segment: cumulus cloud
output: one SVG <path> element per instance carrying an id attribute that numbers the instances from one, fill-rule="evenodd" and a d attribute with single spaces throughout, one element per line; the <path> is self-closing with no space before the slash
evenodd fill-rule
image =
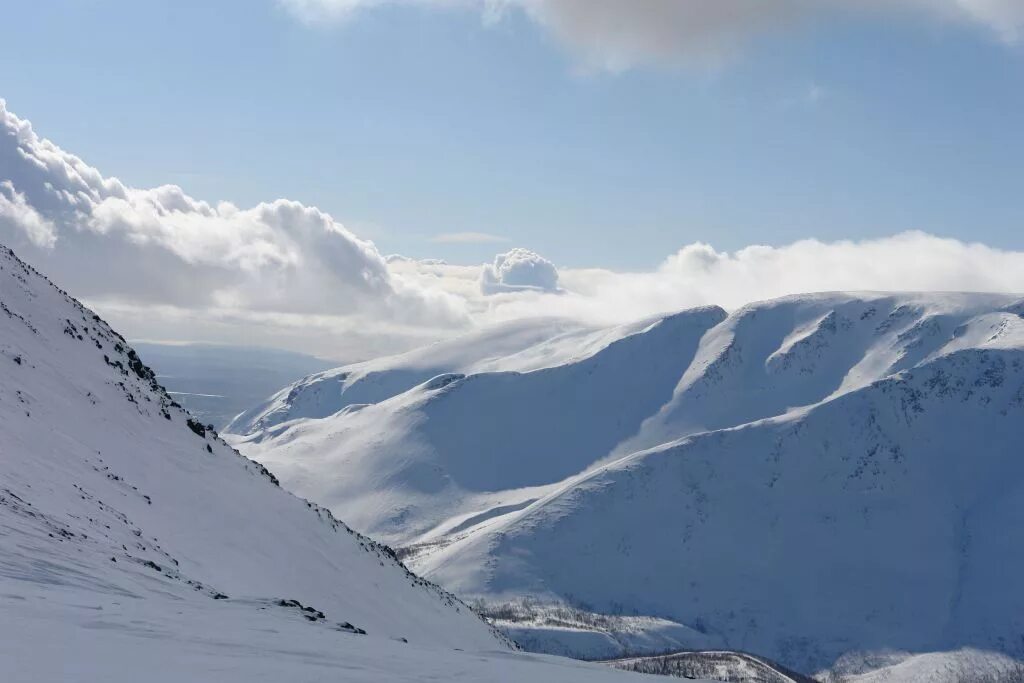
<path id="1" fill-rule="evenodd" d="M 213 204 L 190 197 L 180 187 L 169 185 L 148 189 L 134 188 L 105 175 L 36 133 L 28 121 L 19 118 L 0 101 L 0 233 L 5 241 L 41 250 L 36 260 L 66 287 L 85 297 L 138 305 L 161 304 L 195 309 L 203 307 L 296 314 L 353 315 L 370 313 L 387 324 L 448 327 L 469 323 L 461 301 L 438 290 L 426 290 L 393 274 L 373 244 L 359 239 L 326 213 L 290 200 L 275 200 L 244 209 L 225 202 Z"/>
<path id="2" fill-rule="evenodd" d="M 56 231 L 54 225 L 43 217 L 31 206 L 27 202 L 24 195 L 16 191 L 12 182 L 8 181 L 0 181 L 0 227 L 22 231 L 32 244 L 39 247 L 48 248 L 53 247 L 56 241 Z"/>
<path id="3" fill-rule="evenodd" d="M 590 65 L 617 71 L 645 63 L 676 63 L 697 60 L 718 60 L 734 52 L 755 34 L 834 14 L 905 13 L 986 27 L 1008 42 L 1019 40 L 1024 27 L 1024 4 L 1018 0 L 280 0 L 284 6 L 307 22 L 349 17 L 357 10 L 387 5 L 478 7 L 489 19 L 511 10 L 522 11 Z"/>
<path id="4" fill-rule="evenodd" d="M 482 293 L 486 295 L 508 292 L 537 291 L 542 292 L 558 292 L 558 271 L 553 263 L 536 253 L 522 248 L 515 248 L 506 253 L 497 255 L 492 264 L 483 265 L 480 276 L 480 285 Z"/>

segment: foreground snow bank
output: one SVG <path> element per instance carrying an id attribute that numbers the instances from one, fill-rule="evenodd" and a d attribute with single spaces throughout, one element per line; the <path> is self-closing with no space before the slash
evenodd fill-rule
<path id="1" fill-rule="evenodd" d="M 329 626 L 310 622 L 294 610 L 275 608 L 272 604 L 230 599 L 216 602 L 194 594 L 140 597 L 105 595 L 88 590 L 38 586 L 30 590 L 6 581 L 0 583 L 0 665 L 5 683 L 106 682 L 195 683 L 279 683 L 283 681 L 343 681 L 347 683 L 403 683 L 464 680 L 503 683 L 639 683 L 645 679 L 601 665 L 498 649 L 468 652 L 340 632 Z"/>
<path id="2" fill-rule="evenodd" d="M 324 509 L 284 491 L 267 469 L 242 457 L 172 401 L 122 337 L 6 249 L 0 247 L 0 670 L 5 683 L 65 681 L 228 682 L 320 680 L 368 681 L 473 680 L 502 681 L 627 681 L 626 676 L 603 667 L 515 652 L 511 643 L 455 597 L 407 571 L 390 549 L 353 532 Z"/>

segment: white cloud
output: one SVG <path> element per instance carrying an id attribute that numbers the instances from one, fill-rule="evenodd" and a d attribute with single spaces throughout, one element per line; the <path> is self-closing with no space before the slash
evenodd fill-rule
<path id="1" fill-rule="evenodd" d="M 529 15 L 589 64 L 615 71 L 626 69 L 641 63 L 673 63 L 696 60 L 717 60 L 732 53 L 753 33 L 783 25 L 800 18 L 812 9 L 803 0 L 700 0 L 694 1 L 664 0 L 645 0 L 641 2 L 623 2 L 619 0 L 524 0 L 523 5 Z"/>
<path id="2" fill-rule="evenodd" d="M 0 223 L 4 240 L 48 248 L 40 263 L 66 287 L 89 299 L 112 299 L 139 307 L 156 303 L 196 309 L 204 307 L 310 315 L 368 315 L 391 324 L 446 328 L 469 323 L 461 301 L 438 290 L 425 290 L 393 274 L 373 244 L 359 239 L 324 212 L 289 200 L 278 200 L 243 209 L 226 202 L 212 204 L 192 198 L 172 184 L 150 189 L 133 188 L 109 177 L 35 133 L 28 121 L 16 117 L 0 99 Z"/>
<path id="3" fill-rule="evenodd" d="M 801 293 L 833 291 L 961 291 L 1016 293 L 1024 297 L 1024 251 L 1010 251 L 916 232 L 869 240 L 824 242 L 810 238 L 782 246 L 750 246 L 734 252 L 721 252 L 704 243 L 689 244 L 664 260 L 656 269 L 644 272 L 621 272 L 598 268 L 558 268 L 556 289 L 546 289 L 536 286 L 495 285 L 496 275 L 509 261 L 504 253 L 483 267 L 449 265 L 410 260 L 392 264 L 406 279 L 441 289 L 464 300 L 476 324 L 539 316 L 567 317 L 597 324 L 615 324 L 695 306 L 715 304 L 732 310 L 750 302 Z M 512 258 L 511 263 L 548 261 L 523 249 L 523 257 Z"/>
<path id="4" fill-rule="evenodd" d="M 476 7 L 490 19 L 509 9 L 519 9 L 568 47 L 587 64 L 615 71 L 646 63 L 676 63 L 694 61 L 716 61 L 736 51 L 755 34 L 834 14 L 903 13 L 984 26 L 1009 43 L 1019 39 L 1024 28 L 1024 3 L 1019 0 L 279 0 L 296 15 L 309 22 L 350 17 L 355 11 L 387 5 Z"/>
<path id="5" fill-rule="evenodd" d="M 508 292 L 537 291 L 544 292 L 558 292 L 558 271 L 552 263 L 535 252 L 520 248 L 515 248 L 506 253 L 497 255 L 493 263 L 482 267 L 480 278 L 481 292 L 486 295 Z"/>
<path id="6" fill-rule="evenodd" d="M 0 227 L 7 227 L 23 231 L 32 244 L 45 248 L 53 248 L 57 238 L 55 229 L 53 224 L 44 218 L 31 206 L 26 201 L 24 195 L 16 191 L 12 182 L 6 181 L 0 181 Z"/>
<path id="7" fill-rule="evenodd" d="M 779 247 L 752 246 L 733 252 L 719 252 L 708 244 L 696 243 L 683 247 L 653 271 L 628 273 L 597 269 L 560 269 L 559 274 L 563 295 L 537 294 L 502 297 L 486 310 L 487 319 L 505 320 L 531 315 L 558 315 L 609 324 L 700 305 L 715 304 L 731 310 L 749 302 L 793 294 L 829 291 L 964 291 L 1018 293 L 1024 296 L 1024 251 L 1009 251 L 916 232 L 871 240 L 826 242 L 810 239 Z"/>
<path id="8" fill-rule="evenodd" d="M 797 293 L 834 290 L 944 290 L 1024 292 L 1024 251 L 1009 251 L 913 232 L 874 240 L 827 242 L 804 240 L 782 246 L 751 246 L 730 254 L 700 243 L 685 246 L 650 272 L 620 272 L 596 268 L 557 268 L 541 254 L 514 248 L 485 265 L 461 266 L 434 259 L 416 260 L 399 256 L 382 257 L 371 243 L 359 239 L 322 211 L 283 199 L 246 208 L 198 201 L 173 186 L 137 190 L 107 176 L 39 136 L 0 101 L 0 241 L 8 242 L 61 285 L 86 301 L 132 337 L 259 344 L 291 348 L 337 358 L 358 358 L 396 352 L 482 324 L 530 316 L 560 316 L 608 324 L 708 303 L 734 308 L 751 301 Z"/>

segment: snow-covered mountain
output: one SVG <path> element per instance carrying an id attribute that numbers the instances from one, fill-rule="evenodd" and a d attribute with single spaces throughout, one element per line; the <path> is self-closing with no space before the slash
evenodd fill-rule
<path id="1" fill-rule="evenodd" d="M 493 370 L 524 370 L 560 364 L 573 356 L 586 341 L 580 340 L 595 330 L 567 320 L 543 318 L 515 321 L 493 326 L 458 339 L 444 341 L 400 355 L 372 360 L 314 374 L 285 388 L 236 417 L 225 430 L 230 433 L 251 434 L 295 419 L 328 417 L 349 406 L 381 402 L 443 373 L 466 373 Z M 551 356 L 532 354 L 528 351 L 553 338 L 559 338 L 561 343 L 544 346 Z"/>
<path id="2" fill-rule="evenodd" d="M 720 646 L 755 652 L 802 670 L 825 666 L 846 651 L 889 647 L 924 653 L 967 645 L 1023 654 L 1024 554 L 1016 531 L 1024 521 L 1024 304 L 1018 297 L 974 294 L 853 294 L 804 295 L 751 305 L 727 315 L 719 309 L 699 309 L 620 329 L 572 332 L 572 342 L 586 340 L 574 354 L 558 333 L 519 350 L 512 357 L 551 358 L 532 367 L 508 365 L 472 338 L 449 343 L 449 355 L 488 359 L 489 367 L 451 372 L 332 413 L 339 402 L 337 390 L 325 402 L 300 383 L 279 395 L 274 426 L 261 429 L 257 419 L 237 441 L 244 452 L 272 467 L 288 487 L 321 500 L 354 524 L 397 543 L 414 567 L 462 596 L 494 602 L 532 596 L 604 613 L 656 616 L 695 630 Z M 399 375 L 408 361 L 396 357 L 378 363 Z"/>
<path id="3" fill-rule="evenodd" d="M 463 678 L 477 680 L 622 680 L 626 675 L 592 666 L 518 654 L 504 637 L 453 596 L 407 571 L 390 549 L 350 530 L 327 510 L 287 493 L 264 467 L 243 457 L 173 402 L 132 348 L 100 319 L 7 250 L 0 247 L 0 659 L 6 681 L 109 680 L 409 680 Z"/>
<path id="4" fill-rule="evenodd" d="M 701 309 L 609 330 L 560 332 L 502 359 L 486 358 L 491 371 L 446 372 L 378 403 L 349 404 L 328 419 L 294 420 L 256 431 L 239 445 L 283 475 L 296 490 L 331 507 L 354 525 L 391 542 L 406 544 L 451 536 L 491 518 L 519 510 L 548 493 L 550 486 L 582 471 L 634 434 L 647 417 L 667 401 L 705 332 L 726 316 L 720 309 Z M 292 399 L 259 420 L 293 413 L 293 403 L 302 412 L 320 414 L 322 404 L 338 405 L 338 391 L 325 392 L 323 374 L 286 391 Z M 445 344 L 443 357 L 466 358 L 478 366 L 493 332 Z M 381 361 L 380 385 L 409 376 L 408 357 Z M 352 393 L 367 394 L 365 373 L 341 391 L 341 403 Z M 344 368 L 328 376 L 352 376 L 356 373 Z M 551 334 L 543 322 L 530 330 Z"/>

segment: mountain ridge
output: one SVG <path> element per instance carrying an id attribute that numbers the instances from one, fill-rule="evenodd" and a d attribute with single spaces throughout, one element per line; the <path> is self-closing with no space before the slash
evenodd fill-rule
<path id="1" fill-rule="evenodd" d="M 572 392 L 586 384 L 572 373 L 586 358 L 523 373 L 461 372 L 348 413 L 278 424 L 276 433 L 230 439 L 298 488 L 339 478 L 343 491 L 372 491 L 376 505 L 320 487 L 317 497 L 395 543 L 411 566 L 467 598 L 497 602 L 531 597 L 602 613 L 658 617 L 716 635 L 718 646 L 757 652 L 800 670 L 815 670 L 848 650 L 885 645 L 920 651 L 972 645 L 1013 652 L 1011 607 L 994 605 L 981 574 L 1015 606 L 1018 596 L 1008 572 L 981 566 L 1017 567 L 1024 560 L 987 531 L 1013 525 L 1024 479 L 1016 458 L 1024 399 L 1024 323 L 1020 296 L 961 293 L 832 293 L 764 301 L 694 325 L 688 343 L 657 344 L 650 322 L 621 337 L 651 369 L 654 381 L 634 382 L 635 364 L 606 362 L 608 345 L 592 355 L 601 390 Z M 940 566 L 924 587 L 909 583 L 896 557 L 909 569 L 915 566 L 913 547 Z M 592 438 L 638 405 L 645 416 L 594 448 Z M 509 474 L 481 484 L 448 467 L 451 461 Z M 941 630 L 913 620 L 938 603 L 953 604 Z M 565 394 L 525 390 L 548 375 L 566 378 Z M 437 486 L 415 489 L 406 469 L 415 462 Z M 970 500 L 956 494 L 957 486 L 993 503 L 966 516 Z M 817 570 L 788 568 L 811 538 L 823 545 L 799 563 Z M 599 411 L 586 407 L 593 393 L 622 398 Z M 888 600 L 909 612 L 902 617 L 875 611 Z M 671 355 L 672 373 L 648 356 Z M 777 517 L 772 524 L 750 506 L 757 503 Z M 903 529 L 911 541 L 894 538 L 885 528 Z M 877 596 L 863 587 L 869 579 L 880 587 Z M 843 539 L 869 556 L 851 555 Z M 461 394 L 457 411 L 442 408 Z M 718 535 L 700 531 L 709 523 L 717 524 Z M 985 603 L 991 618 L 971 606 Z M 570 419 L 577 408 L 588 420 Z M 967 570 L 963 582 L 949 578 Z"/>

